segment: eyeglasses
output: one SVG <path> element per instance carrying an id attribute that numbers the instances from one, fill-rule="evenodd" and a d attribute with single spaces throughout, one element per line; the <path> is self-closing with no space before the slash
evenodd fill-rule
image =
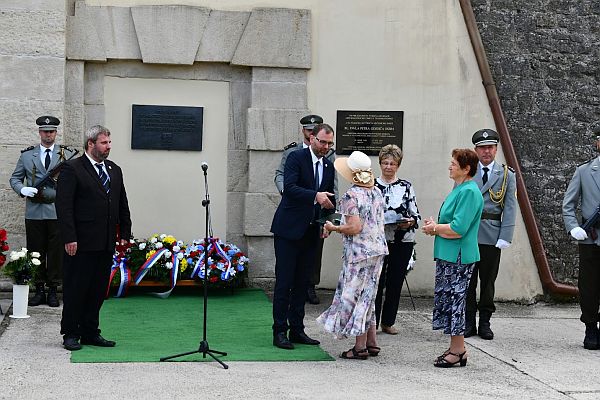
<path id="1" fill-rule="evenodd" d="M 322 146 L 326 146 L 330 147 L 334 146 L 334 142 L 332 141 L 328 141 L 320 139 L 315 136 L 315 140 L 319 142 Z"/>

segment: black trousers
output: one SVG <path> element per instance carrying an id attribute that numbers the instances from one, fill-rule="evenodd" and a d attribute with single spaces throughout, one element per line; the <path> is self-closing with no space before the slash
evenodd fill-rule
<path id="1" fill-rule="evenodd" d="M 579 244 L 579 273 L 578 282 L 580 307 L 582 313 L 580 319 L 583 323 L 597 323 L 600 319 L 599 311 L 600 307 L 600 246 L 593 244 Z"/>
<path id="2" fill-rule="evenodd" d="M 57 220 L 41 220 L 25 219 L 27 249 L 30 251 L 40 252 L 40 260 L 39 273 L 36 278 L 36 285 L 45 283 L 48 286 L 58 286 L 62 281 L 62 258 L 64 251 L 63 244 L 60 237 Z"/>
<path id="3" fill-rule="evenodd" d="M 63 308 L 61 324 L 61 334 L 70 337 L 92 337 L 100 333 L 99 324 L 99 313 L 105 298 L 107 286 L 109 282 L 112 259 L 112 252 L 104 251 L 84 252 L 79 251 L 72 257 L 64 253 L 63 302 Z"/>
<path id="4" fill-rule="evenodd" d="M 381 274 L 379 280 L 377 293 L 375 301 L 375 305 L 377 325 L 382 324 L 382 325 L 391 326 L 395 324 L 399 303 L 402 287 L 406 276 L 408 263 L 412 254 L 414 242 L 388 242 L 388 248 L 389 254 L 385 256 Z M 383 301 L 384 293 L 385 288 L 385 301 Z"/>
<path id="5" fill-rule="evenodd" d="M 493 245 L 479 244 L 480 261 L 476 263 L 471 278 L 467 294 L 466 305 L 466 314 L 467 318 L 472 317 L 479 311 L 480 317 L 489 318 L 496 309 L 494 303 L 495 287 L 495 283 L 499 270 L 501 250 Z M 478 304 L 476 300 L 476 291 L 478 283 L 478 278 L 480 282 L 480 299 Z"/>
<path id="6" fill-rule="evenodd" d="M 311 225 L 307 230 L 302 238 L 298 240 L 291 240 L 275 235 L 274 244 L 276 260 L 275 273 L 275 286 L 273 300 L 273 330 L 274 334 L 285 332 L 289 329 L 300 333 L 304 328 L 303 320 L 305 313 L 304 309 L 306 293 L 313 267 L 315 250 L 319 237 L 318 225 Z"/>
<path id="7" fill-rule="evenodd" d="M 311 274 L 310 285 L 315 286 L 319 284 L 320 280 L 322 261 L 322 255 L 324 244 L 324 239 L 319 236 L 317 244 L 315 250 L 315 256 L 313 265 L 313 269 Z"/>

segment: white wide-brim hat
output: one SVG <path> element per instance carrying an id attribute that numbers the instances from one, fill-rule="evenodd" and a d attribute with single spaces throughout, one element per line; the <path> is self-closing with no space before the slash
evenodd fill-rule
<path id="1" fill-rule="evenodd" d="M 340 157 L 335 159 L 334 166 L 337 172 L 344 178 L 351 183 L 358 186 L 370 188 L 374 186 L 374 176 L 371 170 L 371 159 L 365 153 L 358 151 L 353 151 L 349 157 Z"/>

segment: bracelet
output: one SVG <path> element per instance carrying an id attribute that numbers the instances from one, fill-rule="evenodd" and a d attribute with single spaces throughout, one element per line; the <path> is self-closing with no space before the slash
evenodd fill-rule
<path id="1" fill-rule="evenodd" d="M 437 224 L 435 224 L 433 230 L 434 236 L 437 232 L 436 233 L 437 225 Z"/>

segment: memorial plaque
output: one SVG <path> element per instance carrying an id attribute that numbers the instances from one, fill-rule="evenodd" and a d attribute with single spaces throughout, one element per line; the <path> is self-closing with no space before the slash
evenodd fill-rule
<path id="1" fill-rule="evenodd" d="M 203 113 L 203 107 L 141 105 L 132 104 L 132 132 L 131 149 L 175 150 L 202 151 Z"/>
<path id="2" fill-rule="evenodd" d="M 395 144 L 402 149 L 403 135 L 403 111 L 355 111 L 337 110 L 336 138 L 336 154 L 347 155 L 351 154 L 355 150 L 361 151 L 370 156 L 377 156 L 382 147 L 388 144 Z"/>

